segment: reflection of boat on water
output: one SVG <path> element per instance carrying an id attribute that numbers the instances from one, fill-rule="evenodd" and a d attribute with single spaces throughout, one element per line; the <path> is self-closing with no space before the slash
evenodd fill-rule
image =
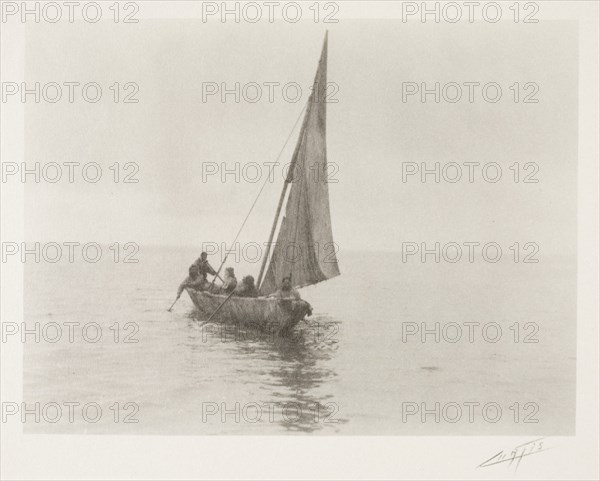
<path id="1" fill-rule="evenodd" d="M 294 288 L 299 288 L 315 284 L 339 275 L 331 224 L 327 178 L 326 135 L 327 35 L 326 35 L 311 95 L 308 100 L 299 136 L 281 194 L 257 282 L 257 287 L 261 297 L 253 298 L 219 295 L 204 291 L 186 290 L 203 318 L 215 315 L 218 320 L 254 324 L 264 327 L 274 327 L 278 332 L 287 331 L 293 327 L 310 312 L 310 306 L 304 301 L 264 297 L 276 292 L 283 277 L 290 277 Z M 270 250 L 288 188 L 291 184 L 285 210 L 272 256 L 269 260 Z"/>
<path id="2" fill-rule="evenodd" d="M 335 376 L 333 370 L 327 367 L 327 363 L 331 358 L 332 346 L 324 344 L 325 333 L 315 337 L 315 331 L 309 328 L 305 331 L 301 329 L 294 340 L 287 338 L 272 343 L 271 354 L 278 359 L 277 367 L 271 370 L 270 374 L 277 383 L 276 387 L 280 390 L 278 406 L 282 413 L 279 424 L 287 431 L 310 433 L 320 431 L 327 432 L 331 430 L 337 431 L 341 424 L 348 422 L 340 412 L 338 404 L 333 399 L 333 395 L 323 391 L 321 387 L 331 380 Z"/>
<path id="3" fill-rule="evenodd" d="M 193 349 L 198 346 L 198 335 L 202 336 L 203 342 L 210 346 L 221 345 L 228 354 L 228 359 L 244 359 L 238 366 L 237 375 L 250 381 L 248 386 L 259 385 L 249 398 L 260 406 L 262 412 L 261 421 L 277 424 L 287 432 L 336 432 L 341 425 L 347 422 L 328 387 L 335 375 L 329 364 L 337 347 L 335 336 L 338 330 L 338 322 L 328 317 L 319 316 L 318 320 L 302 323 L 288 336 L 282 337 L 244 324 L 236 325 L 221 323 L 190 323 L 190 328 L 196 333 L 190 345 Z M 206 351 L 205 345 L 199 352 Z"/>

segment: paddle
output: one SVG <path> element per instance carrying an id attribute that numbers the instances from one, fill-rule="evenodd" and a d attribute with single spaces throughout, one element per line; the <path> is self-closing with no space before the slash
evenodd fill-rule
<path id="1" fill-rule="evenodd" d="M 175 300 L 167 311 L 170 312 L 172 311 L 172 309 L 179 298 L 181 296 L 177 296 Z"/>
<path id="2" fill-rule="evenodd" d="M 219 276 L 219 272 L 217 270 L 215 275 L 215 279 L 217 278 L 223 282 L 224 284 L 224 280 Z M 207 260 L 208 267 L 209 266 L 214 272 L 214 269 Z M 213 285 L 214 283 L 214 278 L 213 280 Z"/>

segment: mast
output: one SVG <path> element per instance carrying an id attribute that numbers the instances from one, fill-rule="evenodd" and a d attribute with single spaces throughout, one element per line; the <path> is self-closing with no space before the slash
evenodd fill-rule
<path id="1" fill-rule="evenodd" d="M 279 200 L 269 237 L 265 255 L 262 261 L 261 267 L 258 278 L 256 287 L 259 291 L 266 265 L 268 260 L 273 239 L 280 215 L 281 211 L 288 187 L 291 181 L 290 179 L 291 173 L 296 166 L 297 153 L 301 144 L 301 140 L 304 135 L 304 131 L 308 116 L 308 107 L 306 110 L 301 129 L 298 143 L 296 145 L 293 157 L 289 167 L 288 174 L 286 177 Z M 312 93 L 309 101 L 310 102 L 312 97 Z"/>
<path id="2" fill-rule="evenodd" d="M 257 291 L 259 290 L 262 279 L 267 262 L 269 257 L 271 245 L 274 235 L 280 214 L 283 203 L 287 190 L 289 182 L 286 177 L 280 197 L 276 211 L 275 216 L 270 233 L 267 246 L 266 252 L 262 262 L 256 286 Z M 290 166 L 291 169 L 291 163 Z"/>
<path id="3" fill-rule="evenodd" d="M 273 239 L 289 184 L 291 183 L 293 174 L 297 160 L 298 154 L 305 132 L 307 122 L 309 117 L 311 104 L 313 102 L 314 94 L 317 89 L 313 88 L 308 100 L 299 136 L 292 158 L 279 200 L 269 237 L 265 255 L 262 262 L 256 285 L 257 292 L 259 291 L 262 280 L 270 252 Z M 326 31 L 321 57 L 313 85 L 315 86 L 319 72 L 323 55 L 327 48 L 328 35 L 328 31 Z"/>

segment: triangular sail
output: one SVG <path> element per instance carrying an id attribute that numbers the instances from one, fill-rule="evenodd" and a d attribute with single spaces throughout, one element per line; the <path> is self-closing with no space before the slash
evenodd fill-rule
<path id="1" fill-rule="evenodd" d="M 286 182 L 290 182 L 291 186 L 284 216 L 266 275 L 260 287 L 261 295 L 267 295 L 277 290 L 283 277 L 291 276 L 293 286 L 300 287 L 314 284 L 331 278 L 340 274 L 336 255 L 337 248 L 333 241 L 330 213 L 327 177 L 326 138 L 326 94 L 327 72 L 327 38 L 326 38 L 305 117 Z"/>

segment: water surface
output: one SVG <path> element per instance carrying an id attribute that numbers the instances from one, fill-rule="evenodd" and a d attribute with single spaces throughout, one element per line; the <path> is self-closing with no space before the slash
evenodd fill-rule
<path id="1" fill-rule="evenodd" d="M 189 265 L 198 254 L 197 250 L 153 247 L 140 249 L 138 264 L 115 263 L 107 256 L 97 263 L 26 264 L 25 317 L 28 323 L 96 323 L 103 328 L 99 342 L 84 342 L 80 326 L 75 328 L 75 342 L 69 342 L 66 329 L 59 343 L 26 342 L 24 365 L 24 400 L 29 403 L 99 403 L 103 415 L 97 423 L 88 422 L 77 412 L 73 423 L 63 417 L 58 423 L 26 423 L 25 432 L 66 433 L 239 434 L 371 434 L 375 435 L 456 434 L 573 434 L 575 393 L 575 269 L 567 259 L 556 258 L 535 264 L 516 264 L 509 259 L 496 263 L 402 263 L 399 255 L 387 253 L 343 253 L 340 257 L 341 277 L 301 290 L 301 295 L 313 305 L 314 313 L 307 323 L 300 323 L 291 338 L 283 339 L 234 327 L 205 326 L 184 294 L 171 312 L 166 312 Z M 453 321 L 463 328 L 463 337 L 455 343 L 433 335 L 402 337 L 408 323 L 443 326 Z M 466 322 L 499 324 L 503 332 L 497 343 L 483 340 L 481 327 L 474 328 L 474 342 L 469 342 Z M 481 408 L 489 402 L 502 406 L 501 418 L 492 423 Z M 409 405 L 433 409 L 438 402 L 440 414 L 406 416 Z M 523 343 L 526 322 L 537 323 L 536 343 Z M 234 265 L 239 277 L 259 270 L 257 265 Z M 466 403 L 478 403 L 470 420 Z M 520 337 L 516 343 L 514 323 L 519 322 Z M 455 332 L 448 328 L 445 338 L 455 337 Z M 463 411 L 456 422 L 456 405 Z M 127 415 L 138 423 L 122 422 Z"/>

